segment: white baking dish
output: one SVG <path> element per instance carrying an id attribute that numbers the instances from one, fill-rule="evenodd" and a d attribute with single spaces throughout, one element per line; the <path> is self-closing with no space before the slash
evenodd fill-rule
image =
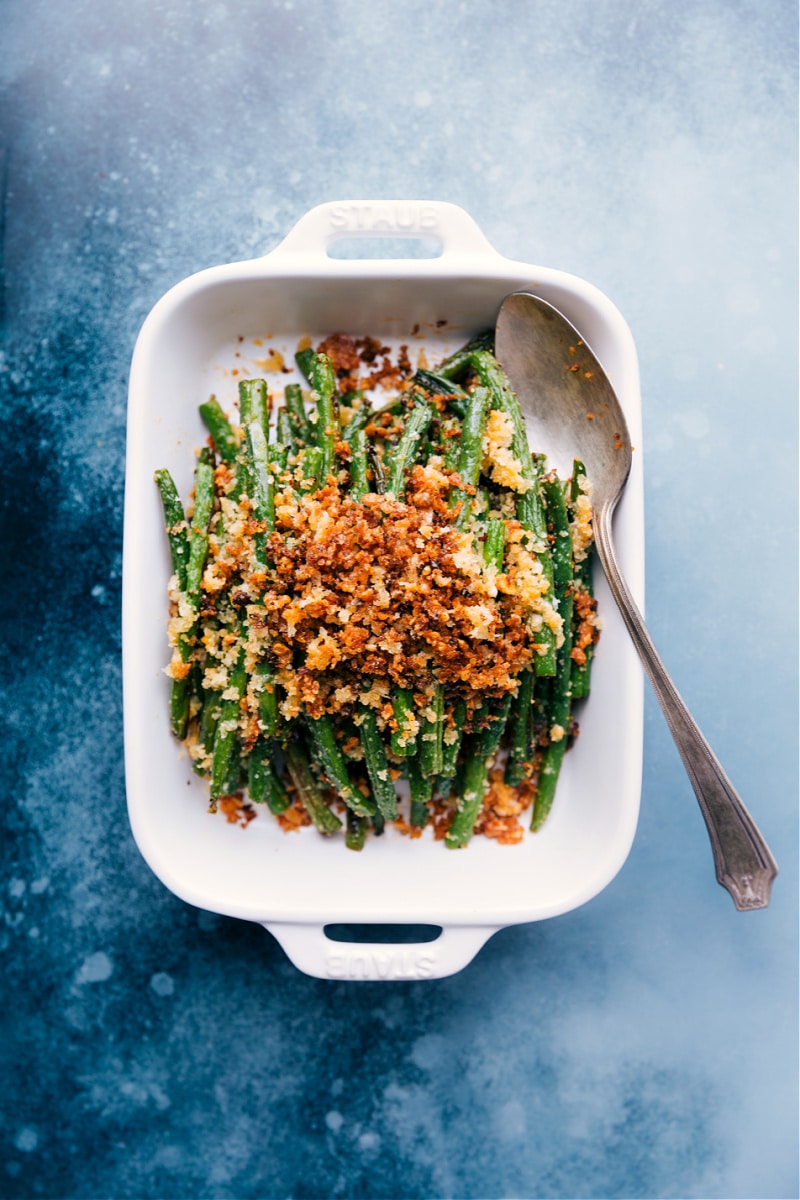
<path id="1" fill-rule="evenodd" d="M 154 306 L 137 340 L 130 376 L 124 549 L 123 634 L 126 777 L 130 820 L 137 844 L 152 870 L 177 896 L 204 909 L 265 924 L 300 970 L 320 977 L 358 979 L 437 978 L 460 970 L 498 928 L 562 914 L 590 900 L 613 879 L 628 856 L 639 812 L 642 739 L 642 677 L 639 663 L 602 578 L 596 582 L 604 629 L 593 672 L 593 693 L 581 717 L 581 735 L 566 758 L 552 814 L 542 831 L 511 847 L 479 837 L 464 851 L 449 851 L 428 832 L 413 842 L 392 829 L 357 853 L 309 828 L 287 835 L 267 812 L 244 828 L 207 813 L 207 787 L 169 732 L 166 621 L 169 558 L 153 471 L 167 466 L 185 499 L 191 485 L 193 450 L 205 437 L 196 409 L 213 391 L 226 408 L 235 400 L 237 377 L 263 373 L 259 362 L 280 348 L 291 364 L 299 336 L 343 331 L 425 346 L 430 363 L 493 322 L 502 298 L 518 287 L 536 291 L 566 313 L 602 360 L 623 404 L 635 449 L 632 475 L 614 522 L 619 556 L 634 595 L 643 601 L 643 524 L 640 399 L 636 355 L 630 332 L 614 305 L 592 286 L 568 274 L 508 260 L 495 252 L 467 213 L 451 204 L 425 202 L 325 203 L 306 214 L 278 247 L 263 258 L 204 270 L 175 286 Z M 334 259 L 329 246 L 341 236 L 398 235 L 438 240 L 441 256 L 422 259 Z M 438 940 L 413 946 L 332 942 L 323 928 L 333 923 L 431 924 L 442 928 Z"/>

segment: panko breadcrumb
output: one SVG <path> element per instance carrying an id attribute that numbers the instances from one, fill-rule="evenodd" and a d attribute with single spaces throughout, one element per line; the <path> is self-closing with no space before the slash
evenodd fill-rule
<path id="1" fill-rule="evenodd" d="M 295 456 L 273 470 L 274 527 L 256 519 L 254 501 L 240 488 L 236 468 L 222 461 L 214 467 L 215 507 L 209 528 L 196 650 L 186 659 L 185 647 L 198 618 L 174 575 L 169 584 L 171 660 L 166 672 L 179 682 L 196 667 L 201 688 L 223 700 L 238 700 L 238 713 L 228 720 L 246 756 L 261 736 L 260 707 L 265 689 L 275 690 L 282 719 L 334 717 L 343 722 L 342 750 L 356 776 L 365 757 L 359 730 L 369 712 L 386 739 L 394 737 L 390 774 L 396 780 L 404 746 L 434 737 L 436 687 L 445 686 L 449 705 L 441 738 L 445 747 L 458 745 L 461 734 L 485 727 L 486 706 L 517 694 L 521 676 L 546 649 L 541 631 L 552 631 L 557 649 L 564 643 L 563 621 L 535 546 L 516 516 L 515 499 L 535 485 L 512 452 L 514 428 L 507 413 L 490 409 L 481 446 L 484 489 L 469 486 L 445 460 L 447 440 L 457 432 L 443 422 L 439 448 L 407 471 L 401 498 L 377 490 L 353 498 L 348 489 L 352 444 L 346 440 L 345 425 L 359 410 L 347 399 L 331 472 L 312 493 Z M 404 430 L 403 404 L 413 373 L 407 346 L 394 353 L 375 338 L 334 334 L 316 348 L 330 360 L 339 397 L 381 387 L 400 399 L 360 416 L 379 462 L 372 463 L 371 479 Z M 498 763 L 490 772 L 474 832 L 506 845 L 523 838 L 522 816 L 531 805 L 535 789 L 529 772 L 519 786 L 509 786 Z M 581 666 L 600 634 L 595 600 L 586 590 L 575 589 L 572 660 Z M 575 563 L 586 559 L 593 537 L 590 484 L 583 478 L 572 504 L 570 531 Z M 435 790 L 429 805 L 434 838 L 445 837 L 458 801 Z M 287 805 L 276 817 L 284 831 L 300 830 L 313 822 L 290 781 Z M 256 814 L 243 792 L 233 791 L 216 802 L 228 822 L 246 826 Z M 505 544 L 500 563 L 486 563 L 482 550 L 487 518 L 504 523 Z M 198 771 L 210 771 L 211 759 L 193 726 L 186 745 Z M 414 699 L 399 728 L 391 700 L 399 689 Z M 554 724 L 545 732 L 551 743 L 574 736 L 575 729 Z M 422 829 L 399 816 L 394 827 L 417 838 Z M 234 682 L 242 654 L 248 681 L 241 695 Z M 434 392 L 425 396 L 435 415 L 443 413 L 443 398 Z M 284 370 L 282 356 L 273 351 L 268 370 Z M 452 713 L 457 703 L 464 718 L 457 730 Z M 313 402 L 306 410 L 312 424 L 319 418 Z M 326 801 L 344 811 L 333 790 Z"/>

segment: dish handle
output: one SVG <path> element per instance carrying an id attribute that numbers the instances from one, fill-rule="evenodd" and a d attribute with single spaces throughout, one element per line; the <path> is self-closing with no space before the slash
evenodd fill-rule
<path id="1" fill-rule="evenodd" d="M 356 238 L 387 239 L 406 238 L 427 239 L 437 242 L 441 252 L 431 257 L 437 260 L 475 256 L 496 259 L 501 258 L 472 217 L 462 208 L 449 202 L 428 200 L 410 201 L 331 201 L 316 206 L 303 215 L 282 241 L 267 257 L 292 261 L 327 258 L 330 246 L 338 240 Z M 415 259 L 414 265 L 417 270 L 426 259 Z M 363 260 L 357 260 L 363 268 Z"/>
<path id="2" fill-rule="evenodd" d="M 467 965 L 499 927 L 479 926 L 453 926 L 442 928 L 437 939 L 421 943 L 376 943 L 335 941 L 326 934 L 324 927 L 287 923 L 263 922 L 264 926 L 278 941 L 293 964 L 305 974 L 322 979 L 354 981 L 404 981 L 443 978 L 456 973 Z"/>

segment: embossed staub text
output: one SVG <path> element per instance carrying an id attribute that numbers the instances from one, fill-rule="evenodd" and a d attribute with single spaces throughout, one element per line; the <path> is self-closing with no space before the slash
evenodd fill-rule
<path id="1" fill-rule="evenodd" d="M 436 952 L 431 948 L 361 946 L 328 952 L 326 956 L 326 973 L 330 979 L 419 979 L 432 977 L 437 959 Z"/>
<path id="2" fill-rule="evenodd" d="M 331 229 L 338 233 L 355 233 L 360 232 L 377 233 L 435 233 L 439 226 L 439 217 L 434 207 L 423 203 L 402 203 L 382 202 L 341 204 L 332 206 L 329 213 Z"/>

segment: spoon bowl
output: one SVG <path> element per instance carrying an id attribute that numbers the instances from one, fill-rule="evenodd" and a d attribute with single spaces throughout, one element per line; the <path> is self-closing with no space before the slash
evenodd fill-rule
<path id="1" fill-rule="evenodd" d="M 565 480 L 572 474 L 574 458 L 582 459 L 592 488 L 593 521 L 597 554 L 612 593 L 658 699 L 693 786 L 708 830 L 719 883 L 728 890 L 740 911 L 767 907 L 777 866 L 763 838 L 681 698 L 656 649 L 621 572 L 613 545 L 612 514 L 629 476 L 633 452 L 622 408 L 605 371 L 583 338 L 565 316 L 541 297 L 523 291 L 508 296 L 501 306 L 496 325 L 495 352 L 520 403 L 532 443 Z"/>
<path id="2" fill-rule="evenodd" d="M 615 504 L 627 481 L 631 469 L 632 449 L 624 414 L 605 371 L 579 333 L 556 308 L 536 295 L 521 292 L 510 295 L 501 307 L 496 329 L 496 353 L 520 402 L 533 446 L 547 451 L 548 463 L 564 480 L 571 476 L 574 458 L 582 459 L 593 487 L 592 498 L 595 508 Z"/>

